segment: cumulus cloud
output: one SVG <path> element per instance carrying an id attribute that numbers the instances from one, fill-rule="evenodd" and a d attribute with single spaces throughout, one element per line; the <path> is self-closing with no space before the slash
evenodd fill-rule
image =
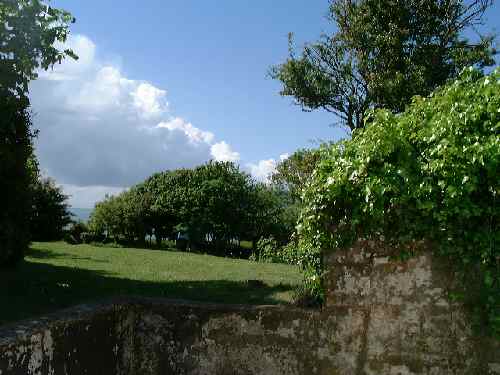
<path id="1" fill-rule="evenodd" d="M 276 172 L 276 170 L 278 163 L 284 161 L 291 155 L 287 153 L 279 155 L 279 161 L 273 158 L 258 161 L 257 163 L 250 163 L 246 164 L 246 168 L 253 177 L 257 180 L 262 182 L 269 183 L 271 178 L 272 174 Z"/>
<path id="2" fill-rule="evenodd" d="M 159 115 L 165 112 L 165 109 L 168 104 L 167 102 L 162 103 L 167 92 L 159 89 L 148 83 L 140 83 L 137 87 L 131 94 L 134 99 L 134 103 L 135 107 L 139 109 L 144 116 L 148 117 L 152 116 Z"/>
<path id="3" fill-rule="evenodd" d="M 251 163 L 247 164 L 247 167 L 253 177 L 259 181 L 264 182 L 269 182 L 271 175 L 275 172 L 277 163 L 275 159 L 269 159 L 265 160 L 261 160 L 255 164 Z"/>
<path id="4" fill-rule="evenodd" d="M 187 123 L 181 118 L 177 117 L 172 119 L 167 122 L 162 122 L 157 125 L 157 128 L 165 128 L 173 131 L 177 130 L 183 132 L 189 139 L 193 143 L 197 143 L 202 142 L 209 143 L 213 142 L 214 138 L 214 134 L 210 132 L 201 130 L 195 127 L 191 123 Z"/>
<path id="5" fill-rule="evenodd" d="M 40 131 L 36 144 L 36 150 L 42 167 L 63 186 L 74 197 L 72 201 L 75 207 L 92 207 L 96 197 L 102 197 L 106 189 L 112 193 L 138 182 L 157 171 L 198 165 L 211 159 L 237 161 L 239 156 L 224 140 L 216 143 L 214 134 L 200 129 L 179 117 L 172 116 L 168 111 L 167 92 L 148 82 L 126 78 L 118 67 L 101 63 L 97 57 L 96 46 L 91 40 L 81 34 L 70 38 L 66 47 L 72 48 L 80 58 L 77 62 L 67 59 L 50 71 L 40 73 L 40 78 L 31 84 L 30 93 L 34 116 L 34 124 Z"/>
<path id="6" fill-rule="evenodd" d="M 75 35 L 70 37 L 66 46 L 60 45 L 56 46 L 61 49 L 67 47 L 72 49 L 78 53 L 78 62 L 76 63 L 70 59 L 63 60 L 61 64 L 59 64 L 52 70 L 39 72 L 39 77 L 42 79 L 55 80 L 69 80 L 78 78 L 83 72 L 87 71 L 94 66 L 96 50 L 96 45 L 88 38 L 82 35 Z"/>
<path id="7" fill-rule="evenodd" d="M 288 153 L 283 153 L 285 154 L 281 154 L 280 157 L 280 161 L 283 161 L 289 158 L 290 156 L 290 154 Z"/>
<path id="8" fill-rule="evenodd" d="M 69 202 L 72 207 L 81 208 L 93 208 L 93 203 L 103 200 L 107 195 L 116 195 L 120 193 L 126 189 L 118 187 L 100 186 L 79 186 L 67 184 L 61 184 L 64 191 L 69 197 Z"/>
<path id="9" fill-rule="evenodd" d="M 240 154 L 232 150 L 231 148 L 226 142 L 222 141 L 223 142 L 216 143 L 211 146 L 211 154 L 215 160 L 220 161 L 225 161 L 236 162 L 240 160 Z"/>

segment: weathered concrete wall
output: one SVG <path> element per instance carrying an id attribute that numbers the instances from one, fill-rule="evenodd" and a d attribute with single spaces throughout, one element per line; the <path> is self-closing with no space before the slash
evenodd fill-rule
<path id="1" fill-rule="evenodd" d="M 112 304 L 108 306 L 80 306 L 62 313 L 37 320 L 27 321 L 11 327 L 6 327 L 0 330 L 0 375 L 15 374 L 23 375 L 30 374 L 36 375 L 55 374 L 117 374 L 121 364 L 118 349 L 122 347 L 126 337 L 131 337 L 131 325 L 127 326 L 128 311 L 121 305 Z"/>
<path id="2" fill-rule="evenodd" d="M 72 375 L 87 374 L 222 374 L 343 374 L 341 370 L 354 368 L 350 358 L 342 351 L 337 351 L 332 343 L 349 334 L 348 327 L 337 327 L 338 316 L 320 316 L 320 313 L 274 306 L 258 307 L 196 304 L 176 301 L 140 299 L 116 302 L 100 306 L 82 306 L 46 319 L 30 322 L 0 331 L 0 374 L 68 374 Z M 358 348 L 349 344 L 343 349 L 351 353 Z"/>
<path id="3" fill-rule="evenodd" d="M 197 304 L 179 301 L 141 299 L 117 300 L 104 305 L 82 306 L 45 318 L 0 329 L 0 375 L 21 374 L 70 374 L 145 375 L 182 374 L 197 375 L 220 374 L 270 375 L 279 374 L 310 374 L 351 375 L 391 374 L 395 375 L 500 374 L 500 344 L 473 336 L 466 312 L 459 304 L 450 303 L 447 294 L 454 286 L 448 270 L 425 253 L 405 262 L 390 261 L 390 250 L 369 241 L 361 241 L 353 248 L 333 253 L 325 259 L 329 272 L 326 278 L 328 293 L 327 303 L 323 311 L 310 311 L 288 307 L 264 306 L 259 307 Z"/>
<path id="4" fill-rule="evenodd" d="M 359 241 L 351 248 L 331 253 L 325 260 L 329 272 L 326 277 L 327 300 L 326 307 L 334 315 L 339 308 L 349 308 L 354 318 L 347 318 L 362 334 L 363 339 L 359 352 L 359 374 L 443 374 L 500 374 L 500 346 L 498 342 L 474 336 L 469 315 L 461 304 L 451 302 L 450 293 L 457 290 L 458 286 L 450 268 L 444 261 L 432 257 L 423 244 L 414 244 L 417 255 L 404 262 L 391 260 L 395 250 L 377 241 Z M 357 320 L 360 313 L 364 317 Z"/>

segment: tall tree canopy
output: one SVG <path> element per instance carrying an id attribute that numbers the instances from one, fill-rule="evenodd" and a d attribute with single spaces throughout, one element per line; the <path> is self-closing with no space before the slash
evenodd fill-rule
<path id="1" fill-rule="evenodd" d="M 69 32 L 68 26 L 74 20 L 69 13 L 49 6 L 46 2 L 38 0 L 1 0 L 0 5 L 0 206 L 0 266 L 12 264 L 23 258 L 24 251 L 29 242 L 29 225 L 31 204 L 29 186 L 32 181 L 31 168 L 29 161 L 32 156 L 32 139 L 35 134 L 31 126 L 31 117 L 29 111 L 28 87 L 30 80 L 36 78 L 38 69 L 45 69 L 62 60 L 65 56 L 76 57 L 71 50 L 60 51 L 57 47 L 57 42 L 65 42 Z"/>
<path id="2" fill-rule="evenodd" d="M 310 149 L 299 149 L 287 158 L 278 163 L 276 170 L 271 177 L 271 181 L 275 184 L 289 192 L 294 200 L 299 200 L 301 192 L 314 170 L 319 160 L 319 154 L 318 150 Z"/>
<path id="3" fill-rule="evenodd" d="M 29 82 L 37 77 L 37 69 L 49 69 L 54 63 L 59 63 L 67 56 L 77 58 L 71 49 L 59 50 L 55 42 L 65 42 L 69 34 L 69 24 L 75 21 L 69 12 L 51 7 L 47 2 L 38 0 L 1 0 L 0 5 L 0 97 L 12 94 L 22 98 L 27 95 Z"/>
<path id="4" fill-rule="evenodd" d="M 478 42 L 472 43 L 463 36 L 465 31 L 480 23 L 486 9 L 492 4 L 492 0 L 331 0 L 329 10 L 329 17 L 338 30 L 332 35 L 323 35 L 319 41 L 306 45 L 299 57 L 294 54 L 290 35 L 290 56 L 285 63 L 272 68 L 271 76 L 283 83 L 281 95 L 294 97 L 297 104 L 305 110 L 323 109 L 339 116 L 343 124 L 352 130 L 363 127 L 365 111 L 370 108 L 384 107 L 394 112 L 402 112 L 413 95 L 427 95 L 450 78 L 455 78 L 463 68 L 472 65 L 480 67 L 493 65 L 495 51 L 492 47 L 493 36 L 479 36 Z"/>

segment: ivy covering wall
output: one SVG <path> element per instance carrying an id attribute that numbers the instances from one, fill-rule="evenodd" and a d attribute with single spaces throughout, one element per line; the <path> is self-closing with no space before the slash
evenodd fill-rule
<path id="1" fill-rule="evenodd" d="M 357 238 L 374 237 L 402 245 L 413 240 L 427 240 L 438 255 L 448 258 L 456 267 L 463 280 L 464 294 L 455 296 L 467 300 L 473 308 L 478 321 L 492 333 L 500 334 L 500 252 L 498 245 L 500 234 L 499 222 L 500 166 L 500 67 L 485 77 L 472 67 L 462 72 L 458 79 L 439 89 L 426 98 L 416 96 L 403 114 L 394 114 L 386 110 L 376 110 L 368 113 L 366 127 L 353 132 L 352 138 L 322 149 L 322 158 L 303 194 L 304 206 L 298 228 L 301 240 L 301 260 L 309 275 L 309 286 L 321 296 L 321 270 L 320 251 L 348 246 Z M 411 255 L 402 250 L 401 256 Z"/>

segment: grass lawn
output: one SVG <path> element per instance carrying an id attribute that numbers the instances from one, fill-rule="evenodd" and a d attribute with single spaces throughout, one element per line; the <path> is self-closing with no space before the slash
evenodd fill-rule
<path id="1" fill-rule="evenodd" d="M 79 303 L 101 300 L 106 297 L 129 295 L 175 298 L 203 301 L 231 303 L 266 304 L 286 303 L 290 301 L 294 288 L 301 282 L 301 275 L 296 267 L 286 265 L 261 263 L 182 252 L 123 248 L 96 247 L 89 245 L 70 245 L 60 242 L 34 243 L 23 262 L 13 270 L 0 270 L 0 300 L 2 304 L 0 311 L 0 324 L 10 321 L 34 316 Z M 261 280 L 266 285 L 249 287 L 245 280 Z"/>

